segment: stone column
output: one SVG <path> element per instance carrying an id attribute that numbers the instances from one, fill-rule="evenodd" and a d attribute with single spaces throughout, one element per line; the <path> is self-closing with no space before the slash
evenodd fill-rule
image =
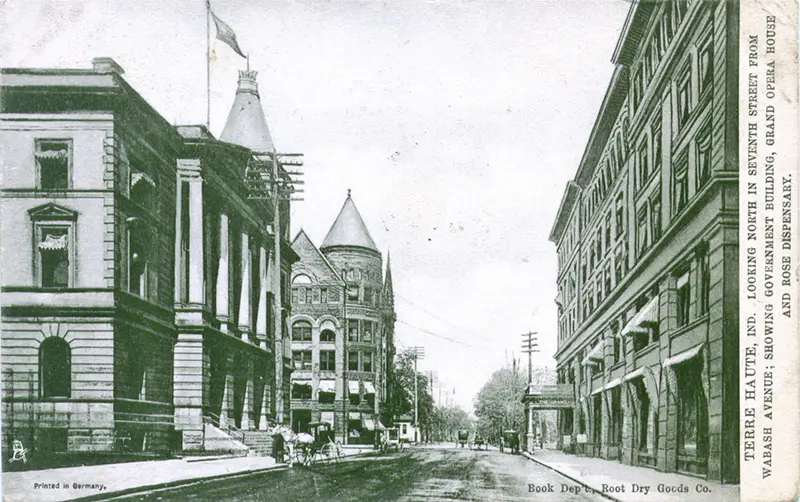
<path id="1" fill-rule="evenodd" d="M 189 179 L 189 229 L 190 237 L 189 260 L 189 291 L 188 302 L 192 304 L 205 304 L 204 263 L 203 201 L 202 178 L 198 176 Z"/>
<path id="2" fill-rule="evenodd" d="M 247 230 L 243 230 L 241 237 L 241 284 L 239 308 L 238 323 L 238 327 L 241 332 L 242 339 L 247 339 L 251 327 L 252 319 L 251 301 L 252 293 L 252 276 L 250 262 L 251 259 L 249 235 Z"/>
<path id="3" fill-rule="evenodd" d="M 256 315 L 256 322 L 255 331 L 261 348 L 266 349 L 267 347 L 268 320 L 267 318 L 268 308 L 267 304 L 268 300 L 268 290 L 269 286 L 268 281 L 268 249 L 262 244 L 259 248 L 259 292 Z"/>
<path id="4" fill-rule="evenodd" d="M 219 253 L 218 270 L 216 284 L 216 292 L 215 315 L 220 324 L 221 331 L 228 331 L 228 325 L 230 317 L 230 296 L 229 273 L 229 219 L 226 213 L 220 212 L 219 237 L 220 241 L 219 248 Z"/>
<path id="5" fill-rule="evenodd" d="M 270 391 L 269 386 L 265 378 L 265 385 L 264 385 L 261 398 L 262 402 L 259 421 L 259 425 L 258 429 L 264 431 L 268 430 L 267 419 L 267 409 L 269 405 L 269 400 L 268 396 Z"/>

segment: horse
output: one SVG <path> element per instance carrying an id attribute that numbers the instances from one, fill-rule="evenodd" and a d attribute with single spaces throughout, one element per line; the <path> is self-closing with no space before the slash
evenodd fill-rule
<path id="1" fill-rule="evenodd" d="M 296 434 L 288 427 L 281 424 L 276 424 L 270 431 L 271 436 L 281 436 L 284 442 L 286 448 L 288 459 L 288 463 L 289 467 L 293 467 L 294 462 L 296 458 L 296 451 L 303 454 L 302 460 L 304 465 L 310 465 L 310 447 L 314 440 L 312 435 L 305 433 Z"/>

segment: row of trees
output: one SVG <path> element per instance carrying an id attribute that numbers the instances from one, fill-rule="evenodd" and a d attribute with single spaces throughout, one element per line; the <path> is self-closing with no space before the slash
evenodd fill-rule
<path id="1" fill-rule="evenodd" d="M 479 392 L 474 401 L 475 413 L 477 418 L 476 433 L 494 443 L 498 442 L 503 430 L 514 430 L 520 433 L 524 439 L 526 432 L 525 411 L 522 399 L 528 386 L 528 375 L 515 363 L 511 367 L 507 366 L 495 371 Z M 555 371 L 550 368 L 535 365 L 532 369 L 532 383 L 534 387 L 556 383 Z M 544 413 L 534 414 L 534 422 L 538 423 L 540 429 L 549 430 L 556 430 L 555 417 L 554 413 Z"/>
<path id="2" fill-rule="evenodd" d="M 392 423 L 392 419 L 405 415 L 413 417 L 414 413 L 414 381 L 416 377 L 417 385 L 419 426 L 421 431 L 422 441 L 450 441 L 455 439 L 457 429 L 471 429 L 471 421 L 467 413 L 462 409 L 456 406 L 436 406 L 433 397 L 430 392 L 428 377 L 420 372 L 415 372 L 413 353 L 400 353 L 395 359 L 393 375 L 389 397 L 383 408 L 384 418 L 383 422 L 388 424 Z"/>

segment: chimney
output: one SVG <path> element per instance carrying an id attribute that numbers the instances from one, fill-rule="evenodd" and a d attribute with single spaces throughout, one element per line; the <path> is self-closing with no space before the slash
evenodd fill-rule
<path id="1" fill-rule="evenodd" d="M 251 93 L 258 97 L 259 97 L 257 80 L 256 81 L 257 71 L 249 70 L 239 70 L 238 88 L 237 93 Z"/>
<path id="2" fill-rule="evenodd" d="M 121 75 L 125 73 L 124 69 L 113 59 L 109 57 L 97 57 L 92 60 L 93 70 L 99 73 L 115 73 Z"/>

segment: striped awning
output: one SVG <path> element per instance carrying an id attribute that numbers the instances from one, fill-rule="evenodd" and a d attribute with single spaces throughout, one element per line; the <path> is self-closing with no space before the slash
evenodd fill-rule
<path id="1" fill-rule="evenodd" d="M 68 244 L 68 236 L 65 234 L 57 237 L 52 235 L 47 234 L 44 241 L 40 242 L 38 247 L 42 250 L 63 250 L 67 248 Z"/>
<path id="2" fill-rule="evenodd" d="M 633 316 L 623 329 L 621 333 L 623 336 L 635 333 L 647 333 L 647 325 L 658 325 L 658 316 L 659 296 L 655 296 L 640 310 Z"/>

